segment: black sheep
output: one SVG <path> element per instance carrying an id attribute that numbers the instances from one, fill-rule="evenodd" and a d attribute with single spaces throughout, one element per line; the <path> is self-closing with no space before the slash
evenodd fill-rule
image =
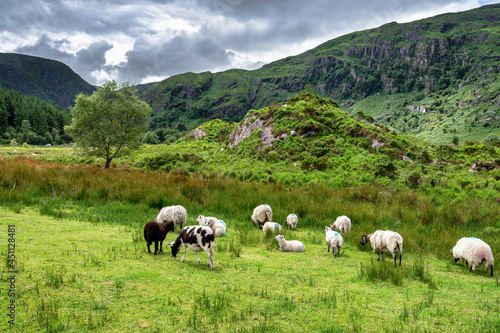
<path id="1" fill-rule="evenodd" d="M 155 255 L 157 254 L 158 248 L 158 241 L 160 244 L 160 253 L 162 250 L 162 243 L 169 231 L 174 231 L 174 223 L 171 221 L 167 221 L 163 223 L 153 222 L 149 222 L 145 224 L 144 231 L 144 239 L 146 240 L 148 249 L 148 253 L 151 253 L 150 246 L 154 241 L 155 244 Z"/>

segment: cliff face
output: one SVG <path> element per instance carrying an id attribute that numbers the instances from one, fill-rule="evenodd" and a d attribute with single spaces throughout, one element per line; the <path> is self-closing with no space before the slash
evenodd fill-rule
<path id="1" fill-rule="evenodd" d="M 282 102 L 292 95 L 308 87 L 330 98 L 341 101 L 356 101 L 377 93 L 420 93 L 426 96 L 431 93 L 443 91 L 448 88 L 458 90 L 460 83 L 473 81 L 488 70 L 498 72 L 500 56 L 498 52 L 500 5 L 491 5 L 467 12 L 441 15 L 436 17 L 405 24 L 390 23 L 378 28 L 354 33 L 334 39 L 300 55 L 279 60 L 254 71 L 232 70 L 220 73 L 185 74 L 168 79 L 154 85 L 143 93 L 144 99 L 153 106 L 156 114 L 174 120 L 179 118 L 170 115 L 181 114 L 192 119 L 220 119 L 234 121 L 240 121 L 249 109 L 257 109 L 275 102 Z"/>

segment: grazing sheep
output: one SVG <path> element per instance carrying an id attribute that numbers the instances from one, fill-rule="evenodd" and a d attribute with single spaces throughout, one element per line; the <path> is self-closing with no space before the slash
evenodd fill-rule
<path id="1" fill-rule="evenodd" d="M 262 229 L 265 234 L 268 231 L 275 233 L 273 232 L 281 232 L 282 230 L 282 228 L 280 224 L 273 222 L 267 222 L 263 225 Z"/>
<path id="2" fill-rule="evenodd" d="M 396 261 L 395 250 L 398 250 L 399 254 L 399 265 L 401 266 L 403 239 L 401 235 L 396 232 L 391 231 L 387 230 L 386 231 L 378 230 L 371 234 L 367 235 L 363 235 L 361 239 L 361 246 L 367 243 L 371 243 L 374 252 L 378 253 L 377 261 L 381 260 L 380 259 L 380 255 L 381 251 L 391 253 L 394 260 L 394 264 L 396 268 Z"/>
<path id="3" fill-rule="evenodd" d="M 162 208 L 155 221 L 158 222 L 173 221 L 175 225 L 177 225 L 181 228 L 178 230 L 182 230 L 185 223 L 187 219 L 187 213 L 185 208 L 179 205 L 174 206 L 169 206 Z"/>
<path id="4" fill-rule="evenodd" d="M 252 215 L 251 220 L 252 218 L 253 223 L 258 225 L 261 230 L 262 228 L 264 223 L 272 221 L 272 210 L 270 206 L 266 204 L 262 205 L 260 205 L 255 208 Z"/>
<path id="5" fill-rule="evenodd" d="M 162 244 L 168 232 L 174 230 L 174 224 L 171 220 L 163 223 L 153 222 L 148 222 L 144 227 L 144 238 L 147 243 L 148 253 L 151 253 L 150 246 L 154 241 L 155 245 L 155 250 L 154 254 L 156 255 L 158 251 L 158 242 L 160 245 L 160 253 L 162 250 Z"/>
<path id="6" fill-rule="evenodd" d="M 214 217 L 207 217 L 203 215 L 199 215 L 197 219 L 199 225 L 209 226 L 213 231 L 214 232 L 214 236 L 217 237 L 225 236 L 227 228 L 225 222 Z"/>
<path id="7" fill-rule="evenodd" d="M 298 223 L 298 219 L 297 215 L 293 214 L 291 214 L 287 216 L 287 220 L 286 221 L 289 228 L 293 230 L 297 230 L 296 229 Z"/>
<path id="8" fill-rule="evenodd" d="M 470 266 L 470 270 L 472 271 L 484 261 L 485 261 L 485 267 L 486 271 L 490 266 L 491 271 L 490 275 L 493 276 L 494 259 L 492 253 L 490 246 L 486 243 L 480 239 L 473 237 L 467 238 L 465 237 L 460 239 L 450 252 L 454 257 L 456 263 L 460 259 L 464 259 L 467 266 Z"/>
<path id="9" fill-rule="evenodd" d="M 288 252 L 303 252 L 305 251 L 305 247 L 303 243 L 297 240 L 287 241 L 285 240 L 284 235 L 279 235 L 274 238 L 278 241 L 281 251 Z"/>
<path id="10" fill-rule="evenodd" d="M 351 229 L 351 220 L 346 216 L 338 216 L 336 220 L 332 225 L 331 227 L 333 230 L 337 230 L 340 231 L 341 236 L 343 232 L 349 232 Z"/>
<path id="11" fill-rule="evenodd" d="M 212 259 L 214 252 L 215 245 L 214 242 L 214 235 L 212 229 L 206 226 L 187 226 L 179 232 L 179 236 L 177 237 L 176 241 L 169 244 L 171 247 L 173 257 L 175 258 L 180 250 L 180 246 L 183 246 L 183 255 L 180 261 L 183 262 L 185 258 L 186 250 L 186 246 L 196 253 L 198 265 L 200 262 L 198 252 L 203 251 L 208 255 L 208 265 L 210 265 L 210 269 L 213 270 L 214 266 Z"/>
<path id="12" fill-rule="evenodd" d="M 334 231 L 331 227 L 325 226 L 325 237 L 328 248 L 328 252 L 330 251 L 330 247 L 332 247 L 332 252 L 334 255 L 336 257 L 343 245 L 343 238 L 338 232 Z"/>

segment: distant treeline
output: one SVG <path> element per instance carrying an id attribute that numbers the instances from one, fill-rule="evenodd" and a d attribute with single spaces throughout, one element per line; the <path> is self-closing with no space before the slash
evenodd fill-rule
<path id="1" fill-rule="evenodd" d="M 59 144 L 71 141 L 71 138 L 64 134 L 63 130 L 65 125 L 69 124 L 70 119 L 68 111 L 57 106 L 35 97 L 27 95 L 23 95 L 15 91 L 0 87 L 0 142 L 4 144 L 11 143 L 40 145 L 51 144 Z"/>

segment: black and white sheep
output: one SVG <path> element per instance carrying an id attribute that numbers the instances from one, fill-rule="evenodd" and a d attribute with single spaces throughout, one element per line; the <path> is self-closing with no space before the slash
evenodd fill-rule
<path id="1" fill-rule="evenodd" d="M 297 240 L 286 241 L 284 237 L 284 235 L 277 235 L 274 239 L 278 241 L 281 251 L 288 252 L 303 252 L 305 251 L 305 247 L 303 243 Z"/>
<path id="2" fill-rule="evenodd" d="M 174 231 L 174 224 L 171 220 L 163 223 L 153 222 L 148 222 L 144 227 L 143 234 L 144 232 L 144 238 L 147 243 L 148 253 L 151 253 L 150 246 L 154 241 L 155 246 L 155 250 L 154 254 L 156 255 L 158 251 L 158 242 L 159 246 L 160 253 L 162 250 L 162 244 L 166 237 L 169 231 Z"/>
<path id="3" fill-rule="evenodd" d="M 267 222 L 263 225 L 262 229 L 264 233 L 269 232 L 273 232 L 271 233 L 277 232 L 281 232 L 282 230 L 282 228 L 280 224 L 273 222 Z"/>
<path id="4" fill-rule="evenodd" d="M 203 215 L 199 215 L 197 219 L 199 225 L 202 225 L 210 227 L 213 231 L 214 232 L 214 236 L 217 237 L 225 236 L 226 234 L 227 229 L 226 225 L 224 221 L 214 217 L 207 217 Z"/>
<path id="5" fill-rule="evenodd" d="M 399 265 L 401 266 L 402 253 L 403 245 L 403 239 L 401 235 L 396 232 L 391 231 L 387 230 L 386 231 L 378 230 L 371 234 L 367 235 L 363 235 L 361 239 L 361 246 L 367 243 L 371 243 L 374 252 L 378 253 L 377 261 L 379 261 L 381 252 L 390 252 L 394 260 L 394 264 L 396 268 L 396 257 L 394 252 L 398 249 L 399 255 Z"/>
<path id="6" fill-rule="evenodd" d="M 332 252 L 334 255 L 336 257 L 343 245 L 343 237 L 338 232 L 334 231 L 331 227 L 325 226 L 325 238 L 328 248 L 328 252 L 330 251 L 330 247 L 332 248 Z"/>
<path id="7" fill-rule="evenodd" d="M 212 259 L 214 252 L 215 245 L 214 242 L 214 235 L 212 229 L 207 226 L 197 226 L 188 226 L 181 230 L 175 242 L 170 243 L 172 255 L 175 259 L 179 251 L 181 246 L 183 246 L 183 255 L 180 261 L 184 262 L 187 247 L 196 253 L 198 265 L 200 262 L 198 252 L 203 251 L 208 255 L 208 264 L 211 270 L 215 269 Z"/>
<path id="8" fill-rule="evenodd" d="M 176 206 L 171 206 L 163 207 L 159 213 L 156 218 L 156 222 L 173 221 L 175 225 L 179 225 L 179 230 L 182 230 L 185 223 L 187 219 L 187 213 L 185 207 L 178 205 L 174 205 Z"/>
<path id="9" fill-rule="evenodd" d="M 254 210 L 251 218 L 254 224 L 256 224 L 261 228 L 262 228 L 265 222 L 269 222 L 272 221 L 272 210 L 270 206 L 266 204 L 256 206 Z"/>
<path id="10" fill-rule="evenodd" d="M 485 260 L 485 269 L 491 268 L 491 274 L 489 275 L 493 276 L 494 258 L 490 246 L 486 243 L 480 239 L 473 237 L 469 238 L 465 237 L 460 239 L 450 252 L 454 257 L 456 263 L 460 259 L 465 260 L 467 266 L 470 266 L 470 270 L 474 270 L 478 266 Z"/>
<path id="11" fill-rule="evenodd" d="M 344 232 L 348 233 L 351 229 L 351 220 L 346 216 L 345 215 L 337 217 L 336 221 L 333 223 L 331 227 L 333 230 L 340 231 L 341 236 L 343 232 Z"/>
<path id="12" fill-rule="evenodd" d="M 286 221 L 289 228 L 293 230 L 297 230 L 296 229 L 298 223 L 298 219 L 297 215 L 293 214 L 289 214 Z"/>

